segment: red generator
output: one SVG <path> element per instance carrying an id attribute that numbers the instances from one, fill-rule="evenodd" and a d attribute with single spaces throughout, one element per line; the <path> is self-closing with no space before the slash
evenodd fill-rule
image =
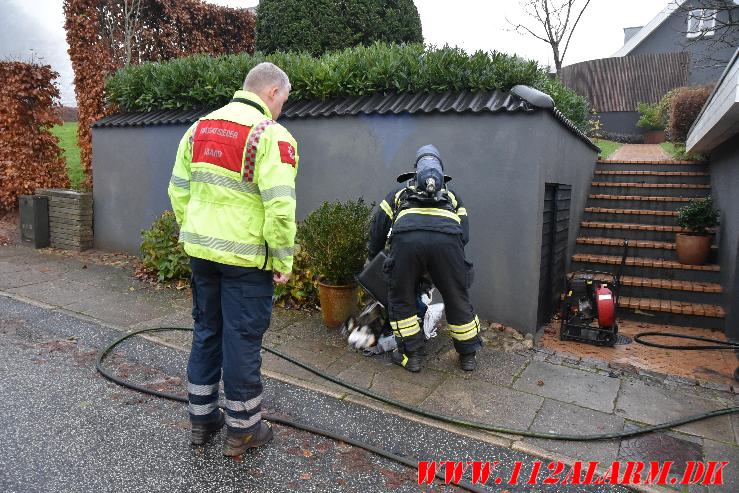
<path id="1" fill-rule="evenodd" d="M 589 270 L 574 271 L 566 280 L 564 296 L 560 313 L 561 324 L 560 329 L 560 340 L 573 340 L 598 345 L 613 346 L 617 339 L 618 328 L 616 319 L 618 303 L 618 294 L 622 272 L 626 261 L 628 245 L 628 241 L 624 240 L 624 249 L 621 263 L 615 275 L 609 272 Z"/>

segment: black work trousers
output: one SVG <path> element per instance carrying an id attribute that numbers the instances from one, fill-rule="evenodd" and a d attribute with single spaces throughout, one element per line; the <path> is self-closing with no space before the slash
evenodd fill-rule
<path id="1" fill-rule="evenodd" d="M 479 334 L 479 321 L 470 302 L 468 291 L 472 281 L 472 264 L 466 261 L 461 236 L 433 231 L 420 230 L 392 234 L 390 255 L 384 266 L 389 286 L 388 308 L 391 325 L 399 347 L 405 352 L 412 354 L 420 350 L 424 343 L 424 336 L 417 318 L 416 288 L 423 275 L 428 273 L 444 301 L 447 321 L 456 351 L 460 354 L 475 352 L 481 345 Z"/>

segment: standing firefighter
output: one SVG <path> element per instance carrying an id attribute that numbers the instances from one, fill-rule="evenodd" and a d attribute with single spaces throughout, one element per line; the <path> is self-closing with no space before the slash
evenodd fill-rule
<path id="1" fill-rule="evenodd" d="M 464 247 L 470 238 L 467 213 L 459 196 L 446 188 L 445 182 L 451 179 L 443 175 L 443 166 L 439 152 L 433 145 L 426 145 L 417 151 L 415 163 L 416 172 L 399 176 L 398 181 L 409 180 L 407 185 L 391 193 L 382 201 L 373 221 L 369 253 L 373 257 L 384 248 L 389 236 L 390 254 L 384 265 L 389 285 L 389 319 L 399 348 L 391 354 L 393 362 L 412 372 L 420 371 L 424 336 L 417 317 L 416 288 L 424 275 L 429 275 L 442 296 L 451 335 L 463 370 L 472 371 L 476 366 L 475 352 L 481 345 L 479 334 L 479 321 L 469 300 L 468 290 L 472 279 L 472 264 L 465 260 Z"/>
<path id="2" fill-rule="evenodd" d="M 272 428 L 261 419 L 262 384 L 260 371 L 262 338 L 270 323 L 274 282 L 286 283 L 292 270 L 295 230 L 295 180 L 298 166 L 297 143 L 287 130 L 275 122 L 290 91 L 288 76 L 272 63 L 260 63 L 246 75 L 243 91 L 237 91 L 230 103 L 200 119 L 186 133 L 180 143 L 169 188 L 172 206 L 181 229 L 180 239 L 191 258 L 194 332 L 187 372 L 189 405 L 193 444 L 202 445 L 226 423 L 227 433 L 223 454 L 229 456 L 240 455 L 248 448 L 265 444 L 272 439 Z M 222 373 L 225 393 L 225 418 L 218 406 L 218 393 Z"/>

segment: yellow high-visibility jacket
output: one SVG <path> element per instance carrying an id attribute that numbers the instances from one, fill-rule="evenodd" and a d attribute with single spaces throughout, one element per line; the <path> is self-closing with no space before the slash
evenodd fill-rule
<path id="1" fill-rule="evenodd" d="M 229 104 L 203 117 L 190 127 L 180 142 L 168 190 L 173 210 L 180 225 L 180 238 L 186 252 L 191 256 L 226 264 L 289 273 L 292 269 L 295 232 L 295 210 L 296 206 L 295 183 L 299 162 L 296 141 L 284 127 L 274 122 L 267 106 L 256 94 L 246 91 L 237 91 Z"/>

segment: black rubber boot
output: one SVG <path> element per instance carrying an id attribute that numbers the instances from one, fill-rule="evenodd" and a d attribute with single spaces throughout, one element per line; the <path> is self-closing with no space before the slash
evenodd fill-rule
<path id="1" fill-rule="evenodd" d="M 204 445 L 211 436 L 219 432 L 225 423 L 225 418 L 223 412 L 219 410 L 218 413 L 218 418 L 212 421 L 204 422 L 191 422 L 191 443 L 197 446 Z"/>
<path id="2" fill-rule="evenodd" d="M 421 357 L 419 353 L 404 353 L 396 349 L 391 354 L 391 359 L 393 363 L 398 365 L 402 367 L 411 372 L 419 372 L 421 369 Z"/>
<path id="3" fill-rule="evenodd" d="M 463 371 L 474 371 L 477 365 L 476 358 L 476 352 L 471 352 L 473 353 L 459 354 L 460 365 Z"/>
<path id="4" fill-rule="evenodd" d="M 223 455 L 232 457 L 242 455 L 248 449 L 258 447 L 267 443 L 273 439 L 273 432 L 271 427 L 266 421 L 261 421 L 255 431 L 247 433 L 237 433 L 228 428 L 224 444 Z"/>

